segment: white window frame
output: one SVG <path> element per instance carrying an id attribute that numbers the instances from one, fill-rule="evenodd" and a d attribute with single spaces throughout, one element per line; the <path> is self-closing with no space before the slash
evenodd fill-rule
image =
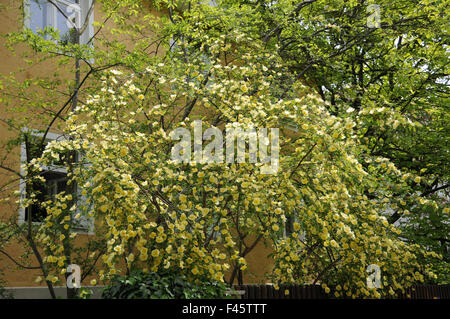
<path id="1" fill-rule="evenodd" d="M 94 20 L 94 11 L 93 9 L 88 19 L 89 20 L 88 25 L 84 32 L 80 36 L 80 40 L 79 44 L 85 44 L 89 42 L 94 34 L 94 28 L 93 24 Z M 56 29 L 57 27 L 57 16 L 58 10 L 55 6 L 48 2 L 47 3 L 47 18 L 45 22 L 45 26 L 50 26 Z M 86 17 L 92 4 L 92 0 L 79 0 L 80 12 L 78 16 L 80 27 L 82 27 L 82 23 L 84 23 Z M 24 28 L 31 28 L 31 18 L 32 20 L 30 9 L 32 0 L 24 0 L 24 11 L 25 15 Z M 65 0 L 52 0 L 58 5 L 63 5 L 65 6 L 72 5 L 75 3 Z"/>
<path id="2" fill-rule="evenodd" d="M 19 224 L 25 223 L 29 222 L 25 220 L 25 209 L 22 204 L 26 198 L 27 195 L 24 181 L 21 179 L 19 184 L 20 198 L 19 212 L 19 216 L 18 220 Z M 83 218 L 87 218 L 81 222 L 85 225 L 85 227 L 79 228 L 72 228 L 74 232 L 79 234 L 94 235 L 94 223 L 93 219 L 88 217 Z M 27 161 L 26 145 L 22 142 L 20 153 L 20 173 L 23 177 L 25 172 L 23 166 Z M 53 166 L 44 166 L 42 171 L 50 171 L 58 173 L 67 174 L 67 169 L 63 167 Z M 57 140 L 66 140 L 66 136 L 56 133 L 48 132 L 46 136 L 46 140 L 52 141 Z M 77 187 L 77 195 L 78 199 L 77 208 L 79 203 L 86 203 L 87 200 L 85 196 L 82 195 L 79 187 Z M 43 133 L 36 130 L 24 129 L 23 132 L 29 132 L 34 137 L 43 137 Z M 75 215 L 80 212 L 79 208 L 72 214 Z M 31 222 L 35 225 L 40 225 L 42 222 Z"/>

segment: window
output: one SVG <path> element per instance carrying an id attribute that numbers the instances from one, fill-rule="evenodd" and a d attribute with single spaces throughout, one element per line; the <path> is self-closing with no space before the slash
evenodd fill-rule
<path id="1" fill-rule="evenodd" d="M 46 182 L 37 182 L 33 183 L 33 190 L 37 193 L 36 197 L 39 202 L 43 202 L 45 201 L 52 200 L 56 194 L 67 191 L 67 172 L 60 172 L 51 170 L 53 171 L 45 171 L 42 175 Z M 24 221 L 28 222 L 30 214 L 31 216 L 32 222 L 42 222 L 47 215 L 46 211 L 40 205 L 34 204 L 25 209 Z"/>
<path id="2" fill-rule="evenodd" d="M 88 20 L 88 26 L 80 36 L 80 43 L 87 43 L 93 34 L 93 10 L 91 10 L 92 0 L 53 0 L 50 2 L 47 0 L 24 0 L 25 14 L 25 27 L 29 28 L 35 32 L 42 30 L 46 27 L 52 27 L 59 30 L 61 38 L 60 42 L 67 43 L 76 43 L 75 33 L 73 31 L 75 27 L 79 29 L 83 26 L 86 19 Z"/>
<path id="3" fill-rule="evenodd" d="M 85 202 L 85 198 L 81 195 L 78 189 L 67 185 L 67 171 L 63 164 L 66 160 L 73 161 L 77 161 L 77 154 L 73 152 L 65 154 L 60 154 L 60 160 L 55 162 L 50 166 L 44 167 L 41 175 L 45 181 L 38 181 L 33 183 L 32 187 L 38 201 L 42 202 L 54 199 L 54 196 L 62 192 L 71 193 L 74 199 L 78 200 L 78 204 Z M 43 221 L 47 215 L 47 211 L 37 204 L 33 204 L 25 209 L 21 207 L 19 213 L 19 222 L 29 222 L 30 215 L 32 223 L 39 223 Z M 39 157 L 38 146 L 41 140 L 42 134 L 31 131 L 31 140 L 28 144 L 29 146 L 28 151 L 24 142 L 21 146 L 21 163 L 26 163 L 27 157 L 27 151 L 31 159 Z M 93 229 L 93 221 L 85 217 L 81 217 L 77 222 L 73 222 L 72 227 L 75 231 L 92 233 Z M 52 133 L 47 133 L 46 143 L 55 140 L 65 139 L 64 136 Z M 20 187 L 21 200 L 27 198 L 25 184 L 21 180 Z"/>
<path id="4" fill-rule="evenodd" d="M 285 238 L 289 236 L 292 236 L 293 233 L 297 233 L 298 237 L 301 241 L 305 241 L 306 239 L 306 231 L 305 231 L 301 229 L 296 231 L 294 228 L 294 223 L 298 223 L 298 218 L 295 216 L 287 216 L 285 221 L 284 222 L 283 237 Z"/>

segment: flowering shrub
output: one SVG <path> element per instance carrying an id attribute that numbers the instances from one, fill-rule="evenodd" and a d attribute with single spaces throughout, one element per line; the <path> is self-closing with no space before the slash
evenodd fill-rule
<path id="1" fill-rule="evenodd" d="M 228 32 L 223 34 L 195 23 L 197 11 L 193 10 L 185 19 L 191 28 L 166 31 L 175 34 L 181 30 L 186 33 L 169 54 L 170 60 L 157 56 L 149 60 L 146 68 L 131 72 L 116 70 L 105 72 L 101 78 L 101 89 L 91 95 L 71 113 L 65 124 L 66 140 L 49 142 L 41 158 L 31 162 L 27 168 L 29 182 L 39 178 L 41 168 L 60 160 L 60 153 L 77 152 L 78 162 L 65 162 L 71 185 L 78 185 L 79 194 L 59 193 L 53 200 L 41 203 L 48 215 L 40 230 L 40 242 L 44 247 L 46 264 L 51 271 L 49 279 L 57 281 L 64 272 L 69 257 L 65 253 L 63 241 L 73 240 L 72 223 L 84 216 L 96 220 L 96 232 L 104 234 L 103 268 L 99 275 L 100 280 L 109 280 L 128 269 L 141 269 L 152 274 L 169 272 L 179 274 L 189 282 L 234 280 L 236 272 L 247 269 L 246 255 L 259 243 L 264 242 L 271 247 L 273 268 L 268 277 L 276 284 L 321 282 L 327 292 L 329 284 L 336 287 L 335 296 L 378 297 L 395 292 L 432 275 L 417 260 L 422 255 L 438 256 L 426 252 L 417 245 L 409 245 L 399 239 L 399 230 L 382 215 L 408 180 L 421 178 L 400 172 L 387 158 L 371 156 L 352 131 L 355 124 L 349 117 L 338 118 L 328 112 L 324 101 L 288 72 L 280 57 L 266 50 L 261 40 L 233 28 L 233 20 L 221 20 Z M 258 163 L 176 163 L 171 157 L 172 140 L 169 135 L 175 128 L 190 128 L 195 119 L 201 119 L 206 126 L 221 129 L 235 125 L 245 128 L 281 128 L 278 174 L 261 174 Z M 382 285 L 376 289 L 366 287 L 367 267 L 376 263 L 382 271 Z M 131 296 L 150 296 L 157 290 L 161 297 L 173 297 L 183 290 L 161 292 L 159 288 L 133 290 Z M 416 197 L 419 204 L 433 206 L 433 202 Z M 111 295 L 118 296 L 120 288 L 112 288 Z M 24 205 L 37 204 L 31 197 Z"/>

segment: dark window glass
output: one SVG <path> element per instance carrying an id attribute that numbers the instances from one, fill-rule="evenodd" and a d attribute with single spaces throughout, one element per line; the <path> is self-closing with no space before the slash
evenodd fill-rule
<path id="1" fill-rule="evenodd" d="M 53 200 L 56 194 L 67 191 L 67 174 L 59 172 L 54 172 L 48 171 L 43 173 L 43 176 L 46 182 L 41 182 L 41 181 L 33 183 L 32 187 L 34 192 L 35 192 L 37 201 L 41 203 L 49 200 Z M 29 220 L 30 212 L 31 214 L 33 222 L 41 222 L 46 218 L 47 214 L 46 210 L 36 203 L 26 208 L 25 213 L 25 221 Z"/>
<path id="2" fill-rule="evenodd" d="M 32 191 L 35 195 L 36 200 L 40 203 L 54 199 L 55 195 L 64 192 L 68 192 L 67 181 L 67 175 L 65 172 L 61 172 L 61 167 L 65 167 L 67 163 L 76 161 L 76 154 L 73 152 L 69 152 L 65 153 L 60 153 L 59 160 L 53 162 L 51 167 L 47 171 L 43 171 L 42 176 L 45 180 L 45 182 L 37 181 L 32 184 Z M 28 221 L 30 215 L 33 222 L 42 222 L 47 215 L 46 210 L 40 205 L 37 203 L 30 206 L 25 209 L 25 221 Z M 36 137 L 32 137 L 29 141 L 28 146 L 28 152 L 31 159 L 40 157 L 42 155 L 42 151 L 40 148 L 40 138 Z M 45 145 L 50 141 L 46 140 Z"/>

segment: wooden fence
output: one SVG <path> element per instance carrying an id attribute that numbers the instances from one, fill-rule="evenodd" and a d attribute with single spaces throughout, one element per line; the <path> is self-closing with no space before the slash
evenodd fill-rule
<path id="1" fill-rule="evenodd" d="M 239 294 L 241 299 L 329 299 L 334 295 L 325 293 L 321 286 L 317 285 L 310 285 L 302 286 L 298 285 L 282 286 L 277 290 L 271 285 L 255 285 L 250 284 L 246 285 L 235 285 L 234 288 Z M 426 285 L 422 286 L 414 286 L 406 289 L 405 293 L 394 298 L 401 299 L 450 299 L 450 285 Z M 285 290 L 289 290 L 289 294 L 285 295 Z"/>

